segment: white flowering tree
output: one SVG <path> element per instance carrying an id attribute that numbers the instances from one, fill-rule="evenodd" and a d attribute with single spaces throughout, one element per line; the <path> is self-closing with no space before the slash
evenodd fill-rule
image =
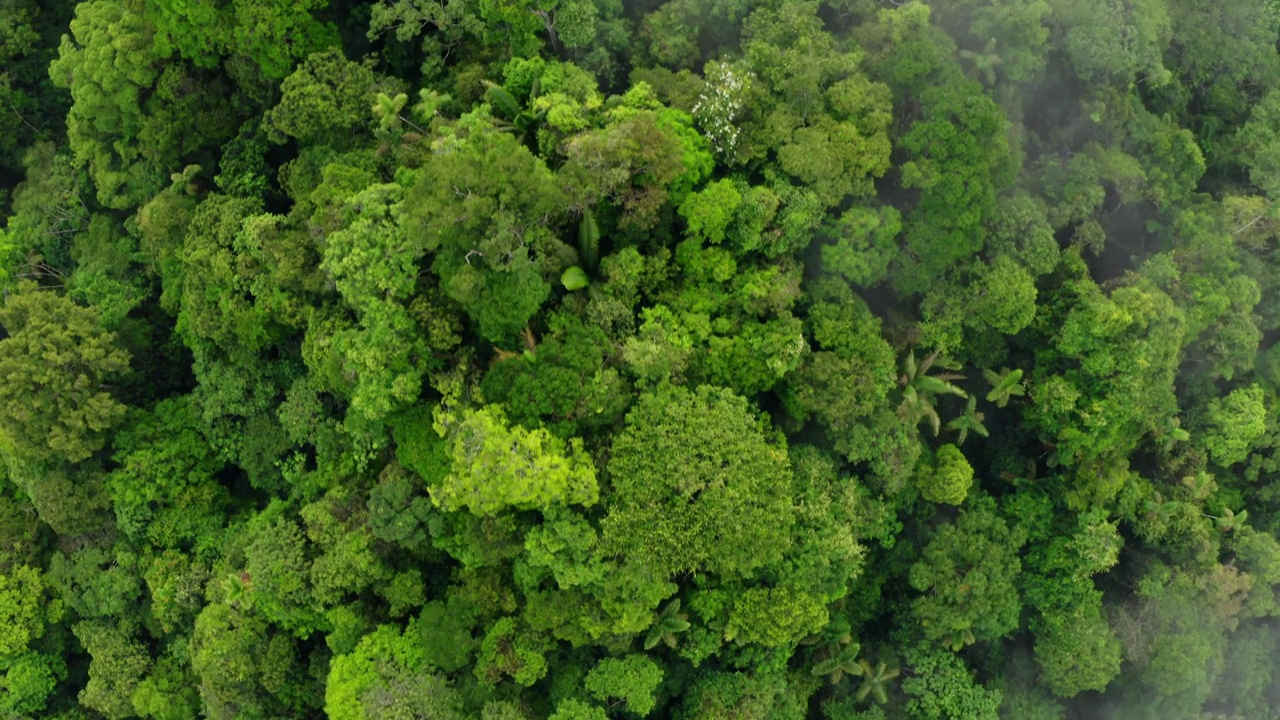
<path id="1" fill-rule="evenodd" d="M 750 91 L 753 77 L 750 71 L 734 64 L 720 61 L 712 61 L 707 64 L 704 72 L 705 86 L 692 110 L 696 122 L 706 137 L 711 141 L 713 149 L 719 159 L 731 163 L 739 161 L 738 152 L 742 135 L 738 122 L 741 118 L 746 99 Z"/>

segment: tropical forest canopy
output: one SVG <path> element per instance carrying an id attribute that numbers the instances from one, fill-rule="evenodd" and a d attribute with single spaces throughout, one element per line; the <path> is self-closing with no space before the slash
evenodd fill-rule
<path id="1" fill-rule="evenodd" d="M 332 720 L 1276 720 L 1280 708 L 1280 1 L 1262 0 L 95 0 L 0 0 L 0 719 Z"/>

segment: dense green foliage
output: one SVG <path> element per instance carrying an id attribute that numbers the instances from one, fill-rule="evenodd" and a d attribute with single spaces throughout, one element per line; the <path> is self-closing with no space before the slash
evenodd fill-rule
<path id="1" fill-rule="evenodd" d="M 274 720 L 327 717 L 337 720 L 1280 720 L 1280 455 L 1280 3 L 1276 0 L 726 0 L 0 0 L 0 720 Z"/>

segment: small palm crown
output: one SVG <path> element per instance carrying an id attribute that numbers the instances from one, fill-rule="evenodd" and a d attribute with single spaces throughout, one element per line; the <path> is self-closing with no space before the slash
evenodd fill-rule
<path id="1" fill-rule="evenodd" d="M 668 647 L 674 649 L 677 643 L 676 634 L 687 631 L 690 626 L 686 614 L 680 612 L 681 599 L 677 598 L 669 602 L 663 610 L 656 615 L 654 623 L 647 634 L 644 645 L 645 651 L 654 648 L 660 641 Z"/>
<path id="2" fill-rule="evenodd" d="M 917 363 L 913 349 L 903 361 L 903 372 L 899 379 L 899 384 L 902 388 L 902 401 L 898 409 L 898 415 L 914 425 L 923 420 L 928 420 L 935 436 L 941 431 L 941 421 L 934 404 L 934 395 L 949 394 L 962 398 L 967 398 L 968 394 L 950 381 L 964 379 L 964 376 L 946 371 L 933 376 L 928 374 L 941 351 L 936 350 L 922 361 Z"/>
<path id="3" fill-rule="evenodd" d="M 888 700 L 888 684 L 899 675 L 899 670 L 895 668 L 888 668 L 885 662 L 881 661 L 873 667 L 865 660 L 860 660 L 863 680 L 856 694 L 856 698 L 860 703 L 870 697 L 878 704 L 885 704 Z"/>

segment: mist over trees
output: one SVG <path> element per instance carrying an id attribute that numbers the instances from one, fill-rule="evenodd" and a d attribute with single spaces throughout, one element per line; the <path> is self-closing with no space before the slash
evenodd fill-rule
<path id="1" fill-rule="evenodd" d="M 1280 720 L 1280 323 L 1280 4 L 1273 0 L 130 0 L 0 0 L 0 720 L 546 720 Z"/>

